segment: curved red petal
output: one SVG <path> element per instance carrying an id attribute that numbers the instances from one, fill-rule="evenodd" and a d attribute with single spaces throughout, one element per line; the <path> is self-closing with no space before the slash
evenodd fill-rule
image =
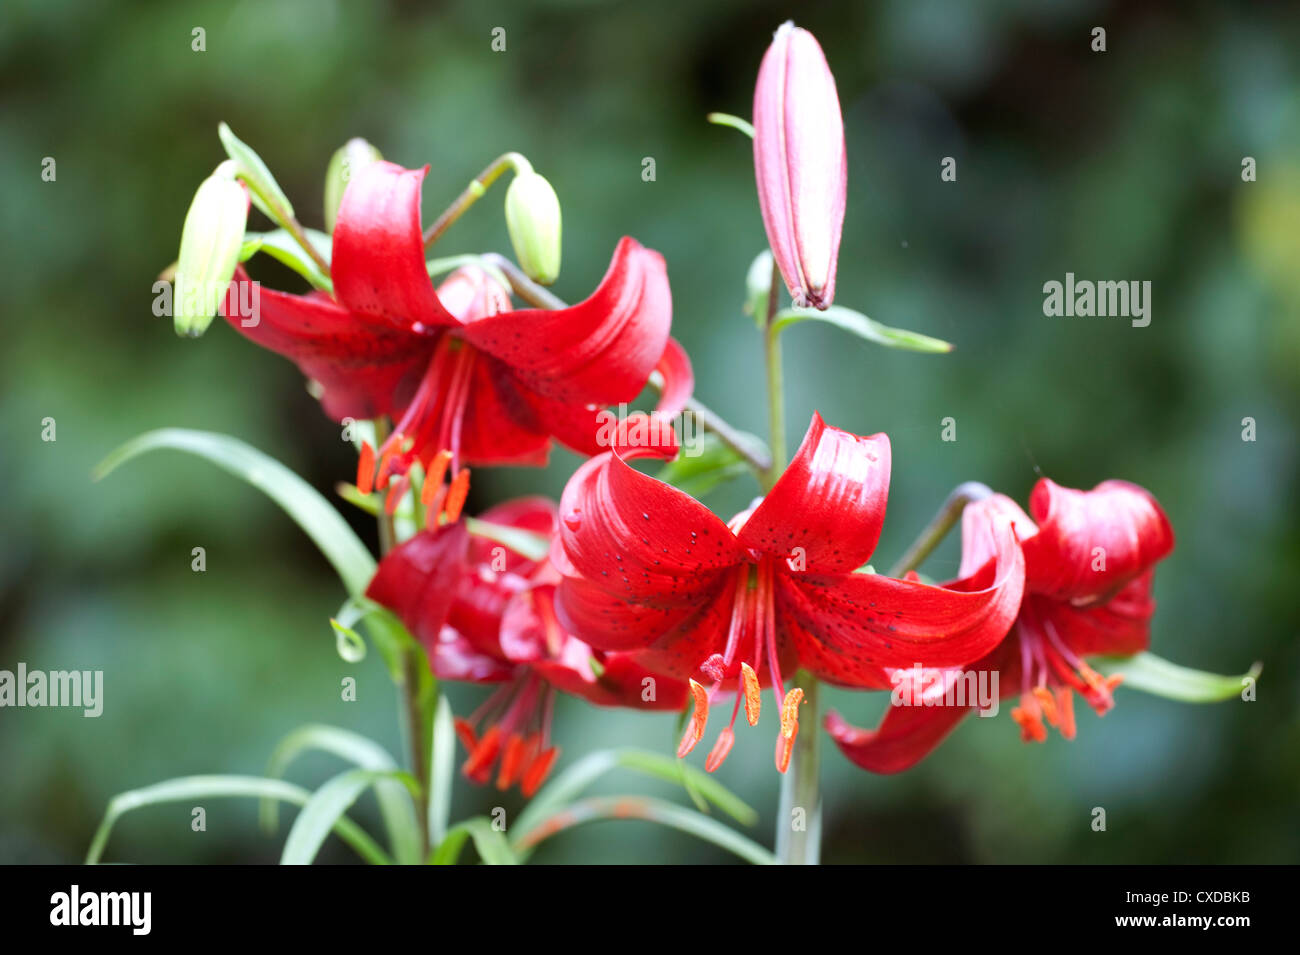
<path id="1" fill-rule="evenodd" d="M 246 271 L 238 268 L 222 313 L 230 325 L 244 337 L 293 361 L 306 376 L 320 383 L 323 389 L 322 403 L 326 412 L 337 421 L 345 417 L 370 418 L 395 412 L 395 396 L 413 390 L 431 355 L 435 343 L 427 336 L 417 335 L 375 319 L 352 314 L 323 295 L 294 296 L 257 285 L 256 298 Z"/>
<path id="2" fill-rule="evenodd" d="M 656 414 L 668 419 L 674 418 L 684 410 L 693 392 L 694 382 L 693 370 L 688 356 L 683 347 L 674 339 L 669 337 L 656 368 L 663 380 L 660 396 L 654 410 Z"/>
<path id="3" fill-rule="evenodd" d="M 469 535 L 462 521 L 423 531 L 396 547 L 384 557 L 366 591 L 366 596 L 393 611 L 413 634 L 427 646 L 434 646 L 439 638 L 464 579 Z"/>
<path id="4" fill-rule="evenodd" d="M 348 185 L 341 202 L 334 230 L 331 269 L 335 297 L 349 311 L 382 319 L 394 327 L 412 331 L 460 324 L 444 306 L 436 295 L 426 269 L 420 219 L 421 184 L 429 168 L 408 170 L 387 161 L 376 161 L 359 170 Z"/>
<path id="5" fill-rule="evenodd" d="M 1078 656 L 1107 655 L 1127 656 L 1145 650 L 1149 644 L 1149 625 L 1156 606 L 1151 594 L 1153 571 L 1148 571 L 1125 586 L 1105 603 L 1078 608 L 1068 603 L 1035 596 L 1027 597 L 1037 617 L 1045 627 L 1050 625 L 1058 637 Z"/>
<path id="6" fill-rule="evenodd" d="M 502 682 L 513 677 L 515 670 L 514 664 L 482 652 L 463 636 L 450 627 L 444 627 L 437 641 L 431 645 L 426 642 L 431 668 L 437 679 L 479 683 Z"/>
<path id="7" fill-rule="evenodd" d="M 971 709 L 964 706 L 891 706 L 876 730 L 866 730 L 850 725 L 834 711 L 828 712 L 825 719 L 825 728 L 844 755 L 857 766 L 872 772 L 886 774 L 899 772 L 910 768 L 931 752 L 955 727 Z"/>
<path id="8" fill-rule="evenodd" d="M 1143 488 L 1128 482 L 1113 480 L 1103 482 L 1090 491 L 1067 489 L 1045 478 L 1037 483 L 1030 497 L 1030 511 L 1038 523 L 1038 533 L 1025 541 L 1028 591 L 1075 602 L 1092 598 L 1105 598 L 1167 556 L 1174 548 L 1174 535 L 1168 519 L 1153 496 Z"/>
<path id="9" fill-rule="evenodd" d="M 685 681 L 653 673 L 637 662 L 634 655 L 625 653 L 600 654 L 576 638 L 569 638 L 558 658 L 534 664 L 532 669 L 557 688 L 599 706 L 615 706 L 646 710 L 679 710 L 685 705 L 688 689 Z M 601 668 L 601 675 L 597 677 L 591 663 L 594 657 Z"/>
<path id="10" fill-rule="evenodd" d="M 796 645 L 800 663 L 824 679 L 846 685 L 881 689 L 882 668 L 963 666 L 986 655 L 1003 640 L 1019 612 L 1024 586 L 1024 557 L 1008 520 L 995 521 L 997 555 L 972 576 L 945 587 L 863 573 L 832 575 L 781 573 L 777 578 L 778 625 Z"/>
<path id="11" fill-rule="evenodd" d="M 663 354 L 671 322 L 671 298 L 664 261 L 659 254 L 626 237 L 620 241 L 606 275 L 592 296 L 582 303 L 560 310 L 529 309 L 483 318 L 466 325 L 463 333 L 471 343 L 506 362 L 529 388 L 546 397 L 579 404 L 611 405 L 634 400 Z"/>
<path id="12" fill-rule="evenodd" d="M 958 576 L 964 578 L 973 575 L 990 559 L 996 556 L 995 517 L 1000 516 L 1011 522 L 1017 537 L 1022 543 L 1037 532 L 1036 525 L 1012 499 L 1002 494 L 995 494 L 987 498 L 970 503 L 965 508 L 962 515 L 962 556 Z"/>
<path id="13" fill-rule="evenodd" d="M 475 359 L 461 436 L 461 455 L 470 466 L 543 466 L 548 462 L 551 433 L 531 405 L 529 396 L 514 380 L 506 365 L 489 355 L 479 354 Z"/>
<path id="14" fill-rule="evenodd" d="M 758 549 L 783 558 L 802 556 L 807 569 L 826 573 L 852 571 L 866 562 L 874 551 L 884 519 L 888 494 L 891 460 L 889 439 L 883 433 L 864 438 L 828 425 L 815 411 L 809 430 L 789 466 L 738 533 L 739 542 L 747 548 Z"/>
<path id="15" fill-rule="evenodd" d="M 684 606 L 717 589 L 722 575 L 747 557 L 732 533 L 708 508 L 680 490 L 635 470 L 617 456 L 607 452 L 583 464 L 568 482 L 561 499 L 559 532 L 568 562 L 576 572 L 611 595 L 627 600 L 652 600 L 661 606 Z"/>

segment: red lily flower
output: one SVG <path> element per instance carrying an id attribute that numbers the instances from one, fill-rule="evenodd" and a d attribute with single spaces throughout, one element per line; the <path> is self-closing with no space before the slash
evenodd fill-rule
<path id="1" fill-rule="evenodd" d="M 760 686 L 771 685 L 782 715 L 775 762 L 785 771 L 797 731 L 801 689 L 784 690 L 784 675 L 801 666 L 823 679 L 846 686 L 887 688 L 887 670 L 920 659 L 939 665 L 959 665 L 981 657 L 1002 639 L 1021 602 L 1024 560 L 1008 520 L 990 514 L 989 539 L 995 546 L 990 558 L 957 585 L 945 589 L 856 570 L 872 556 L 885 514 L 891 450 L 886 435 L 862 437 L 828 426 L 816 415 L 790 466 L 763 500 L 726 524 L 690 495 L 637 471 L 612 451 L 584 463 L 570 480 L 562 496 L 560 529 L 551 559 L 563 575 L 556 606 L 563 624 L 594 648 L 627 653 L 649 669 L 689 679 L 696 710 L 678 753 L 687 754 L 703 735 L 711 697 L 720 690 L 738 690 L 733 712 L 706 765 L 711 770 L 722 762 L 734 740 L 733 727 L 742 698 L 751 726 L 760 718 Z"/>
<path id="2" fill-rule="evenodd" d="M 391 416 L 398 426 L 378 453 L 383 487 L 387 474 L 401 474 L 418 458 L 427 468 L 441 450 L 450 451 L 454 473 L 461 464 L 545 464 L 552 438 L 578 452 L 590 455 L 604 450 L 597 442 L 599 408 L 634 401 L 657 366 L 667 378 L 665 416 L 678 414 L 690 392 L 690 366 L 679 346 L 669 338 L 671 299 L 663 257 L 627 237 L 620 241 L 604 279 L 589 300 L 562 310 L 511 309 L 509 292 L 479 269 L 460 270 L 435 291 L 426 270 L 420 220 L 421 183 L 428 169 L 409 170 L 381 160 L 362 168 L 349 185 L 338 212 L 332 250 L 333 299 L 319 291 L 301 297 L 262 288 L 257 315 L 245 314 L 237 286 L 227 298 L 226 318 L 242 335 L 292 360 L 322 387 L 322 407 L 334 419 Z M 241 268 L 234 283 L 250 281 Z"/>
<path id="3" fill-rule="evenodd" d="M 518 780 L 526 796 L 532 794 L 544 780 L 560 751 L 549 743 L 551 714 L 557 689 L 601 705 L 653 709 L 678 709 L 685 703 L 686 683 L 651 673 L 624 654 L 595 651 L 559 627 L 554 610 L 556 573 L 546 560 L 536 561 L 490 538 L 471 533 L 463 521 L 454 521 L 423 531 L 385 555 L 366 595 L 395 612 L 427 649 L 435 675 L 445 680 L 503 684 L 469 720 L 456 720 L 457 733 L 469 751 L 464 773 L 476 782 L 486 783 L 499 756 L 498 788 L 507 789 Z M 555 504 L 543 498 L 531 497 L 507 502 L 484 512 L 481 520 L 546 535 L 555 532 Z"/>
<path id="4" fill-rule="evenodd" d="M 991 544 L 986 532 L 989 514 L 1001 514 L 1013 520 L 1025 554 L 1026 578 L 1023 604 L 1014 627 L 1002 644 L 968 669 L 927 673 L 911 670 L 894 674 L 903 705 L 891 706 L 877 730 L 853 728 L 834 712 L 827 715 L 827 728 L 848 759 L 873 772 L 890 773 L 909 768 L 934 749 L 972 707 L 952 704 L 954 684 L 980 671 L 997 672 L 1003 698 L 1020 693 L 1019 705 L 1011 711 L 1026 741 L 1045 741 L 1049 725 L 1071 739 L 1075 734 L 1072 694 L 1077 691 L 1100 716 L 1110 709 L 1120 677 L 1102 677 L 1084 659 L 1094 655 L 1131 655 L 1149 646 L 1149 622 L 1155 608 L 1151 592 L 1154 565 L 1173 550 L 1174 536 L 1167 518 L 1150 492 L 1124 481 L 1106 481 L 1090 491 L 1066 489 L 1045 478 L 1037 483 L 1029 500 L 1036 524 L 1010 499 L 1000 494 L 969 506 L 963 516 L 963 573 L 987 557 Z"/>

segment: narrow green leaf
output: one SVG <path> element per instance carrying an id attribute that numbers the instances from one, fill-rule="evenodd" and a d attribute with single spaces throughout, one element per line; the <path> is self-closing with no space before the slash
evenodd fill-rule
<path id="1" fill-rule="evenodd" d="M 655 798 L 636 796 L 616 796 L 612 797 L 591 797 L 560 809 L 540 820 L 534 828 L 519 840 L 519 848 L 529 850 L 549 837 L 578 825 L 598 820 L 637 819 L 671 827 L 718 846 L 754 864 L 767 865 L 778 864 L 776 857 L 765 848 L 714 819 L 692 810 Z"/>
<path id="2" fill-rule="evenodd" d="M 740 117 L 722 112 L 710 112 L 706 117 L 709 122 L 716 125 L 731 127 L 745 134 L 752 140 L 755 134 L 752 124 Z"/>
<path id="3" fill-rule="evenodd" d="M 490 539 L 502 544 L 520 554 L 533 560 L 543 560 L 549 552 L 549 541 L 545 535 L 540 534 L 518 528 L 498 524 L 471 517 L 464 517 L 466 525 L 471 534 Z"/>
<path id="4" fill-rule="evenodd" d="M 382 745 L 353 731 L 321 724 L 310 724 L 299 728 L 285 737 L 275 748 L 268 765 L 267 776 L 274 779 L 283 778 L 292 762 L 305 752 L 318 751 L 332 754 L 363 769 L 380 772 L 390 772 L 399 769 L 396 761 Z M 399 864 L 416 864 L 420 858 L 420 837 L 413 803 L 405 786 L 400 781 L 387 780 L 376 783 L 376 795 L 394 856 Z M 266 831 L 273 832 L 277 824 L 276 803 L 265 798 L 260 805 L 261 824 Z"/>
<path id="5" fill-rule="evenodd" d="M 599 777 L 616 768 L 627 769 L 687 787 L 744 825 L 753 825 L 757 820 L 757 812 L 723 786 L 712 776 L 675 758 L 648 751 L 633 749 L 613 749 L 593 752 L 560 774 L 543 788 L 527 806 L 513 827 L 515 841 L 523 840 L 546 817 L 572 801 Z"/>
<path id="6" fill-rule="evenodd" d="M 253 202 L 267 216 L 281 225 L 287 225 L 286 219 L 294 217 L 293 207 L 262 159 L 254 150 L 236 136 L 227 124 L 223 122 L 219 124 L 219 136 L 228 156 L 238 164 L 240 177 L 248 184 Z"/>
<path id="7" fill-rule="evenodd" d="M 1199 703 L 1220 702 L 1240 697 L 1247 684 L 1257 679 L 1262 669 L 1262 664 L 1256 662 L 1245 675 L 1218 675 L 1179 666 L 1148 652 L 1142 652 L 1128 658 L 1108 658 L 1097 662 L 1097 669 L 1106 675 L 1121 675 L 1124 679 L 1123 686 L 1182 702 Z"/>
<path id="8" fill-rule="evenodd" d="M 950 343 L 914 332 L 888 327 L 856 311 L 839 306 L 833 306 L 823 311 L 809 308 L 793 308 L 781 310 L 776 316 L 772 327 L 777 334 L 790 326 L 804 321 L 813 320 L 830 324 L 865 340 L 893 348 L 925 353 L 949 353 L 953 347 Z"/>
<path id="9" fill-rule="evenodd" d="M 303 249 L 292 235 L 284 229 L 277 229 L 266 233 L 247 233 L 241 254 L 241 262 L 259 251 L 269 255 L 295 271 L 308 281 L 314 288 L 330 292 L 334 289 L 330 277 L 323 273 L 317 264 Z M 326 262 L 330 261 L 332 249 L 332 239 L 328 234 L 312 229 L 304 229 L 307 239 Z"/>
<path id="10" fill-rule="evenodd" d="M 360 596 L 375 572 L 375 560 L 343 518 L 310 484 L 279 462 L 237 439 L 216 433 L 184 429 L 168 428 L 145 433 L 125 443 L 112 452 L 95 468 L 94 478 L 99 481 L 124 463 L 147 452 L 165 448 L 182 451 L 204 458 L 267 494 L 308 534 L 337 572 L 349 594 Z"/>
<path id="11" fill-rule="evenodd" d="M 242 797 L 263 797 L 305 806 L 312 796 L 308 791 L 280 780 L 243 776 L 210 775 L 181 777 L 117 795 L 110 800 L 105 816 L 95 834 L 85 860 L 88 865 L 97 864 L 102 856 L 115 822 L 127 812 L 154 805 L 179 802 L 186 803 L 209 798 Z M 331 828 L 364 859 L 373 864 L 391 864 L 391 860 L 369 835 L 344 815 L 338 815 Z"/>
<path id="12" fill-rule="evenodd" d="M 403 780 L 409 786 L 418 786 L 408 773 L 401 772 L 352 769 L 333 777 L 311 796 L 299 814 L 289 832 L 281 857 L 281 865 L 298 865 L 309 864 L 313 861 L 325 839 L 334 828 L 337 822 L 368 787 L 387 780 Z"/>
<path id="13" fill-rule="evenodd" d="M 447 865 L 456 863 L 467 837 L 472 839 L 482 862 L 489 865 L 518 865 L 519 861 L 502 832 L 493 828 L 490 820 L 484 816 L 472 818 L 456 825 L 449 830 L 446 837 L 430 857 L 430 864 Z"/>
<path id="14" fill-rule="evenodd" d="M 450 818 L 454 773 L 456 740 L 451 708 L 446 696 L 441 695 L 437 704 L 431 741 L 428 822 L 430 838 L 436 846 L 446 838 Z"/>

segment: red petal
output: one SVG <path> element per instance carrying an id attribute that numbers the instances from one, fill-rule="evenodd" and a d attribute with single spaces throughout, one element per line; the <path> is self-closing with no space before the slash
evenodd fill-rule
<path id="1" fill-rule="evenodd" d="M 674 418 L 684 410 L 692 394 L 694 383 L 693 371 L 688 355 L 678 342 L 670 337 L 667 342 L 663 353 L 656 367 L 663 379 L 663 385 L 655 411 L 658 415 L 669 419 Z"/>
<path id="2" fill-rule="evenodd" d="M 560 658 L 534 664 L 534 671 L 559 689 L 600 706 L 616 706 L 647 710 L 679 710 L 684 706 L 688 690 L 685 681 L 653 673 L 638 663 L 633 655 L 620 653 L 598 655 L 598 659 L 603 671 L 601 677 L 596 677 L 589 661 L 598 654 L 581 641 L 572 637 L 567 640 Z M 644 700 L 646 679 L 653 679 L 654 699 Z"/>
<path id="3" fill-rule="evenodd" d="M 392 550 L 383 558 L 366 592 L 367 596 L 396 613 L 411 632 L 427 646 L 435 646 L 463 582 L 469 535 L 463 523 L 455 522 L 434 530 L 423 531 Z"/>
<path id="4" fill-rule="evenodd" d="M 1079 656 L 1106 655 L 1127 656 L 1146 649 L 1149 644 L 1149 624 L 1156 604 L 1150 595 L 1154 571 L 1148 571 L 1124 587 L 1106 603 L 1082 608 L 1040 597 L 1028 597 L 1038 618 L 1045 626 L 1050 623 L 1059 637 Z"/>
<path id="5" fill-rule="evenodd" d="M 608 593 L 629 600 L 654 600 L 659 606 L 682 606 L 697 602 L 700 596 L 717 590 L 723 574 L 747 557 L 728 527 L 706 507 L 678 489 L 635 470 L 615 455 L 607 453 L 592 459 L 578 469 L 565 487 L 560 506 L 560 535 L 568 561 L 577 572 Z"/>
<path id="6" fill-rule="evenodd" d="M 437 679 L 477 683 L 502 682 L 514 677 L 515 665 L 480 651 L 467 640 L 450 627 L 444 627 L 437 641 L 426 646 L 429 652 L 431 667 Z"/>
<path id="7" fill-rule="evenodd" d="M 223 313 L 232 327 L 250 340 L 292 360 L 306 376 L 319 382 L 324 390 L 322 403 L 327 414 L 340 421 L 343 417 L 370 418 L 395 412 L 394 395 L 412 392 L 429 361 L 435 342 L 426 336 L 413 334 L 376 319 L 350 313 L 323 295 L 296 296 L 257 286 L 256 310 L 244 307 L 253 304 L 251 280 L 241 266 L 237 271 Z"/>
<path id="8" fill-rule="evenodd" d="M 1029 507 L 1040 528 L 1037 534 L 1025 541 L 1028 591 L 1066 600 L 1107 596 L 1147 570 L 1170 553 L 1174 546 L 1174 535 L 1167 518 L 1153 496 L 1142 488 L 1124 481 L 1105 481 L 1090 491 L 1066 489 L 1045 478 L 1034 487 Z"/>
<path id="9" fill-rule="evenodd" d="M 381 160 L 365 167 L 352 178 L 341 201 L 334 234 L 331 268 L 335 297 L 349 311 L 382 319 L 394 327 L 409 330 L 418 323 L 427 329 L 461 324 L 443 306 L 434 291 L 426 269 L 420 219 L 421 183 L 429 168 L 410 170 Z"/>
<path id="10" fill-rule="evenodd" d="M 827 712 L 824 726 L 845 756 L 859 767 L 875 773 L 894 773 L 910 768 L 933 750 L 969 711 L 971 707 L 957 706 L 891 706 L 876 730 L 865 730 L 847 724 L 835 711 Z"/>
<path id="11" fill-rule="evenodd" d="M 468 401 L 461 433 L 461 453 L 466 462 L 473 466 L 529 465 L 542 467 L 548 461 L 551 431 L 533 408 L 528 395 L 513 379 L 507 366 L 490 355 L 480 354 L 475 359 Z"/>
<path id="12" fill-rule="evenodd" d="M 482 318 L 464 327 L 467 340 L 510 365 L 524 384 L 542 396 L 579 404 L 611 405 L 634 400 L 665 351 L 671 319 L 671 299 L 664 261 L 658 253 L 645 248 L 629 237 L 618 244 L 608 272 L 592 296 L 578 305 L 559 310 L 531 309 Z"/>
<path id="13" fill-rule="evenodd" d="M 963 666 L 984 656 L 1002 641 L 1018 614 L 1024 587 L 1024 557 L 1008 520 L 996 523 L 997 556 L 975 574 L 946 588 L 872 574 L 829 575 L 782 573 L 777 576 L 778 624 L 797 647 L 800 663 L 824 679 L 847 685 L 881 688 L 882 668 Z"/>
<path id="14" fill-rule="evenodd" d="M 725 602 L 711 594 L 699 595 L 692 601 L 670 605 L 629 600 L 581 577 L 565 577 L 558 586 L 557 609 L 562 625 L 569 631 L 602 650 L 613 651 L 639 650 L 653 645 L 666 634 L 676 633 L 678 628 L 701 619 L 698 605 Z M 677 671 L 689 676 L 710 651 L 705 650 L 702 654 L 685 662 L 688 668 Z M 712 628 L 725 637 L 726 618 Z M 702 642 L 712 644 L 712 637 L 705 637 Z M 719 593 L 726 584 L 719 584 Z"/>
<path id="15" fill-rule="evenodd" d="M 821 572 L 849 572 L 864 564 L 873 553 L 883 524 L 888 493 L 891 457 L 888 437 L 882 433 L 864 438 L 825 424 L 819 414 L 814 413 L 810 428 L 788 468 L 737 534 L 742 545 L 786 558 L 801 547 L 806 569 Z"/>
<path id="16" fill-rule="evenodd" d="M 995 518 L 999 516 L 1012 522 L 1017 537 L 1022 543 L 1037 532 L 1035 524 L 1011 498 L 1001 494 L 995 494 L 987 498 L 970 503 L 965 507 L 962 517 L 962 557 L 958 575 L 963 578 L 973 575 L 990 559 L 996 556 L 996 543 L 997 539 Z"/>

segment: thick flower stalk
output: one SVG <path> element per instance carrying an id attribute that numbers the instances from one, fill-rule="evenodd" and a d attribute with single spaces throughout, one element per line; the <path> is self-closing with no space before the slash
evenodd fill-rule
<path id="1" fill-rule="evenodd" d="M 714 770 L 729 752 L 741 703 L 751 726 L 759 720 L 762 686 L 772 687 L 780 716 L 775 763 L 785 771 L 798 730 L 799 688 L 785 689 L 785 676 L 802 667 L 818 678 L 849 687 L 888 688 L 888 670 L 922 660 L 937 666 L 958 666 L 982 657 L 1001 641 L 1020 607 L 1025 561 L 1007 518 L 988 513 L 988 558 L 956 584 L 944 588 L 859 571 L 873 553 L 884 518 L 890 474 L 890 445 L 885 435 L 862 437 L 828 426 L 816 415 L 794 459 L 765 498 L 727 524 L 688 494 L 633 469 L 615 452 L 591 459 L 574 474 L 561 499 L 558 543 L 551 556 L 563 575 L 556 606 L 562 623 L 594 648 L 624 653 L 651 670 L 690 680 L 695 709 L 678 754 L 687 754 L 704 734 L 711 701 L 719 692 L 736 692 L 730 721 L 716 741 L 706 767 Z"/>
<path id="2" fill-rule="evenodd" d="M 963 516 L 962 574 L 986 561 L 995 544 L 986 531 L 992 514 L 1013 522 L 1025 555 L 1025 595 L 1014 625 L 1002 643 L 967 669 L 900 670 L 890 675 L 903 705 L 892 705 L 877 730 L 853 728 L 834 712 L 827 716 L 827 728 L 847 758 L 865 769 L 885 773 L 906 770 L 932 751 L 975 705 L 967 694 L 966 705 L 953 705 L 955 684 L 979 672 L 997 672 L 1001 697 L 1020 697 L 1012 713 L 1025 741 L 1045 741 L 1050 726 L 1069 739 L 1076 734 L 1073 699 L 1076 692 L 1100 715 L 1112 708 L 1119 678 L 1102 676 L 1086 662 L 1088 657 L 1103 655 L 1130 656 L 1148 647 L 1150 622 L 1155 607 L 1151 592 L 1154 565 L 1172 551 L 1175 537 L 1164 513 L 1150 492 L 1126 482 L 1109 480 L 1088 491 L 1066 489 L 1045 478 L 1036 485 L 1029 500 L 1033 521 L 1011 499 L 999 494 L 968 506 Z"/>
<path id="3" fill-rule="evenodd" d="M 753 152 L 760 210 L 773 256 L 796 306 L 824 309 L 833 303 L 837 263 L 846 204 L 847 164 L 843 123 L 834 79 L 819 44 L 812 34 L 787 22 L 778 29 L 759 70 L 753 105 Z"/>

